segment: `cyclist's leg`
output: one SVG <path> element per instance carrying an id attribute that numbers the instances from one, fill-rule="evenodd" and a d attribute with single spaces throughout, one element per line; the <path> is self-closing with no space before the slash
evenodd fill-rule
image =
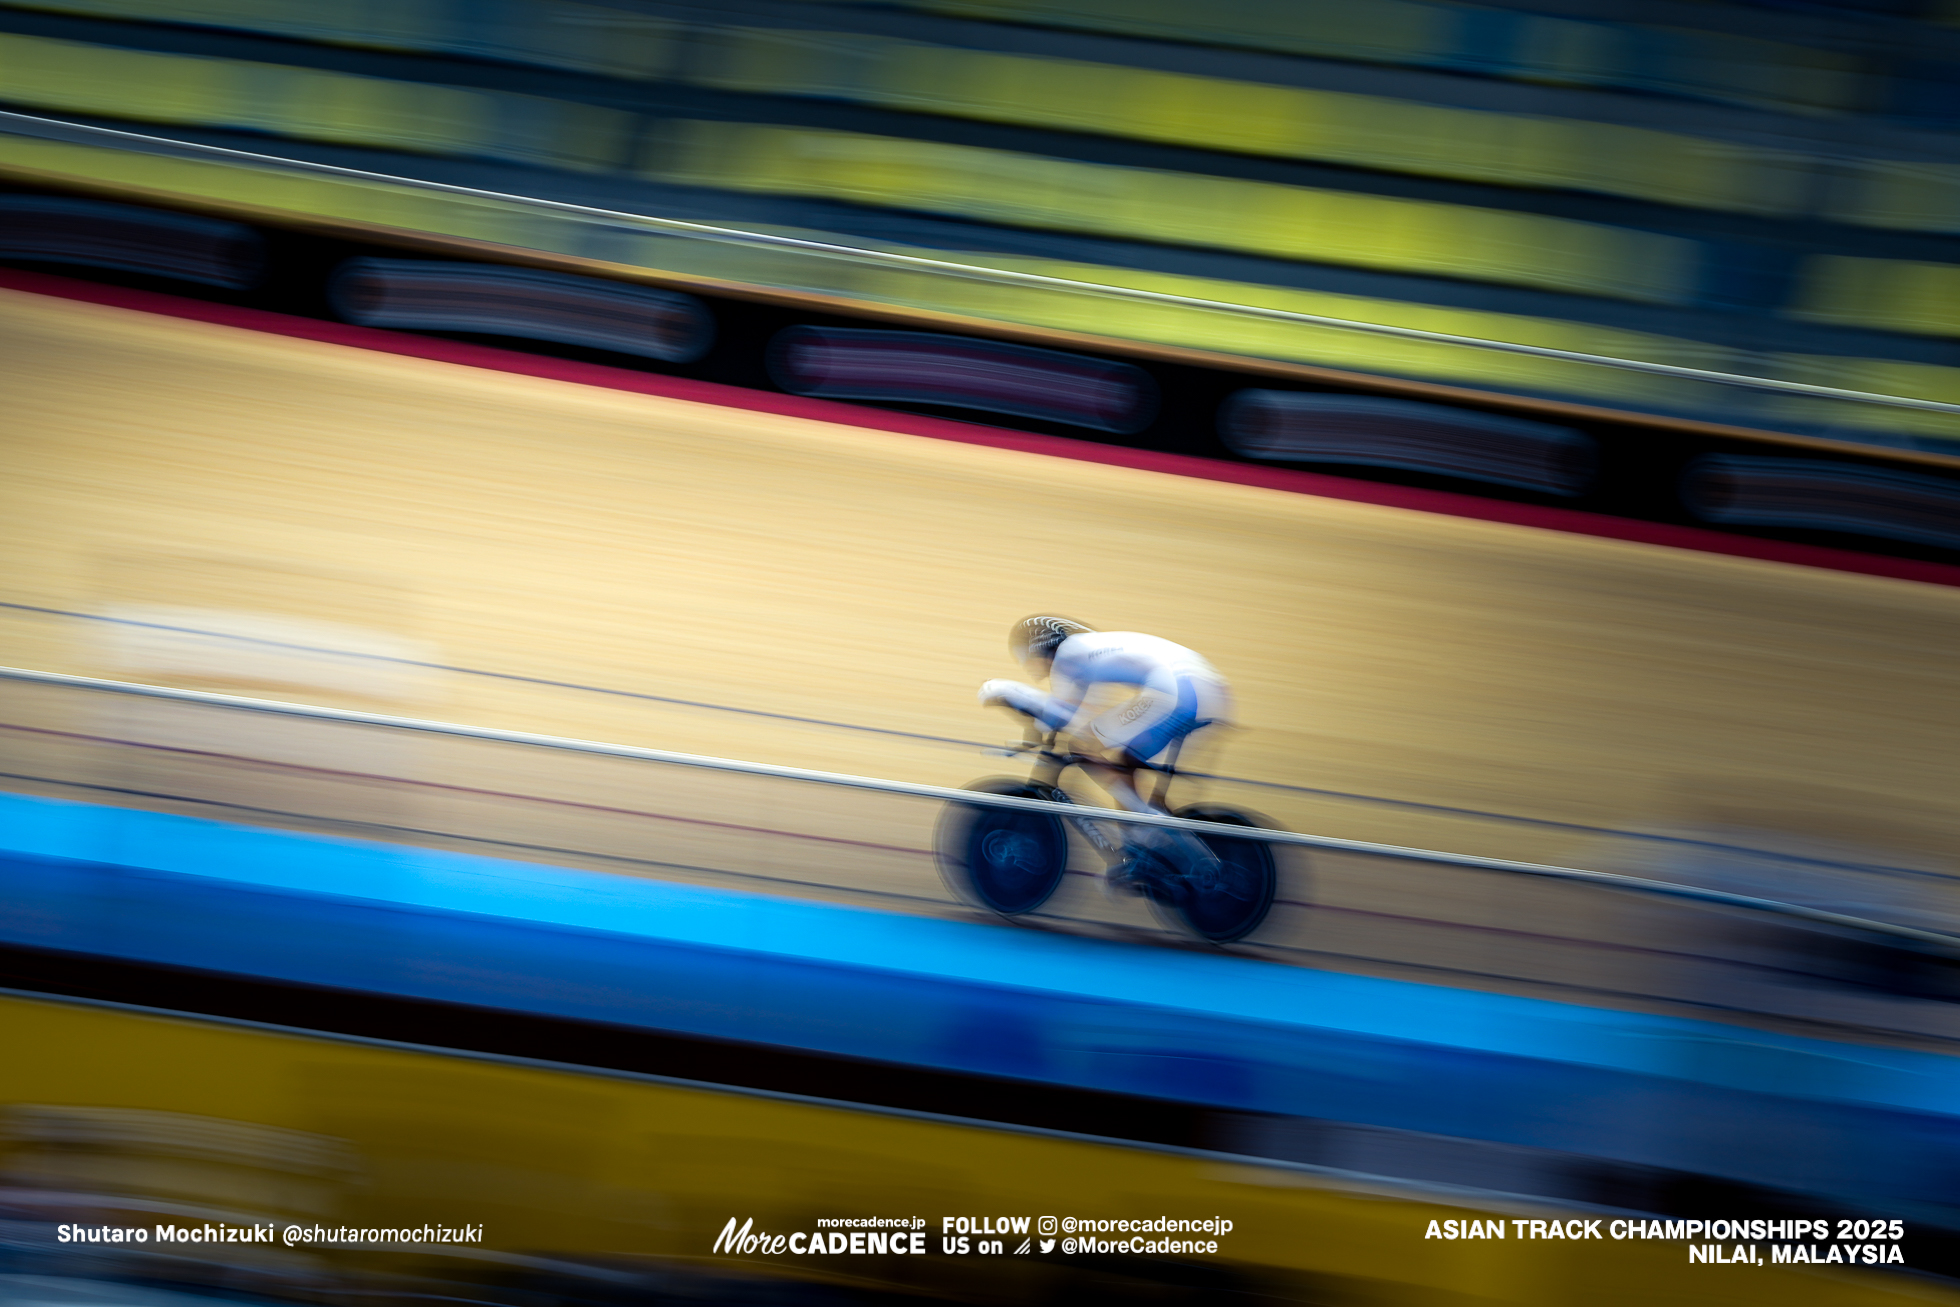
<path id="1" fill-rule="evenodd" d="M 1135 699 L 1099 717 L 1091 726 L 1097 738 L 1111 749 L 1107 763 L 1085 768 L 1122 808 L 1141 813 L 1164 813 L 1164 809 L 1143 798 L 1133 781 L 1137 770 L 1151 760 L 1168 755 L 1188 734 L 1209 722 L 1197 716 L 1201 704 L 1200 687 L 1181 679 L 1173 692 L 1148 687 Z M 1217 860 L 1202 840 L 1186 832 L 1152 827 L 1132 827 L 1125 831 L 1129 845 L 1162 855 L 1203 884 L 1219 872 Z M 1134 870 L 1134 859 L 1125 870 Z"/>
<path id="2" fill-rule="evenodd" d="M 1176 682 L 1144 686 L 1134 698 L 1103 713 L 1089 724 L 1090 733 L 1106 751 L 1108 779 L 1097 776 L 1121 807 L 1138 812 L 1160 812 L 1164 809 L 1144 799 L 1135 786 L 1135 771 L 1155 759 L 1166 757 L 1191 732 L 1205 723 L 1200 687 L 1189 678 L 1179 678 Z"/>
<path id="3" fill-rule="evenodd" d="M 1164 746 L 1149 744 L 1178 713 L 1178 695 L 1171 687 L 1145 686 L 1131 699 L 1112 708 L 1088 722 L 1082 768 L 1121 808 L 1138 813 L 1162 812 L 1139 793 L 1135 781 L 1135 771 Z M 1125 827 L 1126 836 L 1135 837 L 1141 828 Z M 1152 752 L 1141 753 L 1137 744 L 1141 739 Z"/>
<path id="4" fill-rule="evenodd" d="M 1156 813 L 1162 810 L 1151 805 L 1140 793 L 1135 783 L 1135 772 L 1142 763 L 1126 751 L 1118 750 L 1102 757 L 1080 756 L 1078 764 L 1122 809 L 1139 813 Z"/>

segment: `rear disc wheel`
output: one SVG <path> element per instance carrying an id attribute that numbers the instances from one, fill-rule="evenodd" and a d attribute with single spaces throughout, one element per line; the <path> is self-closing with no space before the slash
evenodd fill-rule
<path id="1" fill-rule="evenodd" d="M 1215 885 L 1201 888 L 1186 884 L 1170 906 L 1192 934 L 1212 944 L 1227 944 L 1246 938 L 1264 922 L 1277 893 L 1277 863 L 1269 842 L 1206 832 L 1198 836 L 1221 864 Z M 1261 824 L 1246 814 L 1224 806 L 1204 804 L 1183 808 L 1174 813 L 1181 818 L 1229 827 L 1256 828 Z"/>

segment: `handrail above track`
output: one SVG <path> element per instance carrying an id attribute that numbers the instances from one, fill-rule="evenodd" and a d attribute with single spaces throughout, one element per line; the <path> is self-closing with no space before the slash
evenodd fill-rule
<path id="1" fill-rule="evenodd" d="M 849 788 L 978 806 L 1008 809 L 1217 835 L 1215 823 L 1029 798 L 550 735 L 19 668 L 0 666 L 0 680 L 186 703 L 271 715 L 367 726 Z M 1292 832 L 1234 826 L 1231 835 L 1267 843 L 1593 884 L 1606 888 L 1777 915 L 1884 936 L 1960 953 L 1960 936 L 1763 898 L 1615 873 Z"/>
<path id="2" fill-rule="evenodd" d="M 634 213 L 313 162 L 11 112 L 0 112 L 0 133 L 303 174 L 334 177 L 462 197 L 682 238 L 795 252 L 821 258 L 945 276 L 964 280 L 1221 313 L 1234 316 L 1578 364 L 1767 393 L 1960 416 L 1960 404 L 1639 360 L 1230 302 L 985 266 L 718 225 Z"/>

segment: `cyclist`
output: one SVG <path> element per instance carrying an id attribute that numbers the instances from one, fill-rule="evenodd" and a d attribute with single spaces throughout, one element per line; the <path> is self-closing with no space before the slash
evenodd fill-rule
<path id="1" fill-rule="evenodd" d="M 1230 689 L 1215 668 L 1194 651 L 1161 638 L 1130 632 L 1100 632 L 1068 618 L 1037 614 L 1013 625 L 1009 649 L 1035 679 L 1049 679 L 1049 693 L 1018 681 L 998 679 L 986 681 L 978 693 L 982 706 L 1002 705 L 1027 716 L 1069 743 L 1084 767 L 1121 807 L 1137 813 L 1163 813 L 1161 786 L 1156 804 L 1145 799 L 1134 784 L 1137 769 L 1163 756 L 1169 768 L 1186 737 L 1201 727 L 1230 720 Z M 1218 862 L 1201 840 L 1184 832 L 1148 827 L 1129 828 L 1125 855 L 1109 872 L 1112 884 L 1138 889 L 1149 876 L 1144 850 L 1168 855 L 1194 877 L 1204 881 L 1218 874 Z"/>

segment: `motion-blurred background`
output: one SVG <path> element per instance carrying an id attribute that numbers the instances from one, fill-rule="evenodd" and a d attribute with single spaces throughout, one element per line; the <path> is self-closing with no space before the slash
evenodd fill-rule
<path id="1" fill-rule="evenodd" d="M 1960 572 L 1960 10 L 1949 0 L 1859 4 L 1181 0 L 666 4 L 109 0 L 0 6 L 0 663 L 0 1010 L 0 1301 L 181 1306 L 186 1295 L 315 1302 L 1290 1300 L 1563 1302 L 1745 1296 L 1676 1240 L 1558 1249 L 1423 1240 L 1432 1216 L 1906 1220 L 1903 1264 L 1749 1271 L 1750 1295 L 1831 1302 L 1950 1298 L 1960 1211 L 1954 669 Z M 1246 943 L 1198 951 L 1102 888 L 1086 846 L 1057 898 L 1018 930 L 963 906 L 934 867 L 935 787 L 1002 772 L 1011 726 L 972 707 L 1012 619 L 1046 609 L 1196 647 L 1232 680 L 1242 711 L 1177 785 L 1346 846 L 1287 849 L 1274 916 Z M 940 1250 L 942 1215 L 1228 1216 L 1223 1257 L 974 1258 Z M 482 1222 L 484 1245 L 446 1250 L 62 1247 L 56 1225 Z M 928 1218 L 929 1256 L 741 1259 L 709 1251 L 728 1216 L 789 1230 L 868 1215 Z M 870 789 L 571 746 L 583 740 L 874 779 Z"/>

